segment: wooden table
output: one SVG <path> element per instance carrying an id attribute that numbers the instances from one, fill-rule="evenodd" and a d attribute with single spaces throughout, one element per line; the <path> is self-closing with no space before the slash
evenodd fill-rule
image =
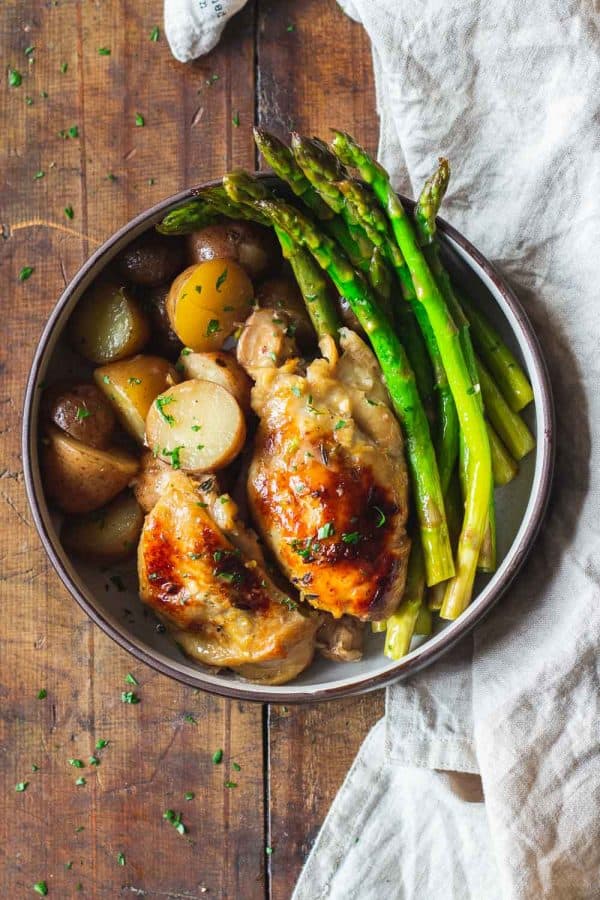
<path id="1" fill-rule="evenodd" d="M 4 0 L 0 22 L 3 67 L 0 118 L 3 124 L 0 207 L 0 267 L 3 334 L 0 439 L 1 558 L 0 733 L 0 884 L 2 897 L 34 897 L 33 884 L 46 880 L 50 897 L 280 898 L 288 898 L 305 856 L 365 733 L 382 713 L 382 694 L 316 706 L 270 707 L 228 701 L 192 691 L 135 662 L 93 626 L 64 591 L 41 549 L 24 495 L 19 435 L 24 382 L 42 327 L 64 285 L 98 243 L 140 211 L 168 194 L 236 166 L 257 166 L 250 126 L 256 121 L 283 135 L 290 127 L 325 137 L 331 125 L 347 128 L 369 147 L 375 148 L 377 129 L 368 41 L 362 29 L 344 16 L 333 0 L 252 0 L 227 28 L 219 47 L 209 56 L 189 66 L 173 61 L 161 29 L 162 0 L 51 0 Z M 120 700 L 129 670 L 139 682 L 139 705 L 126 705 Z M 182 812 L 189 832 L 182 837 L 162 816 L 167 808 Z M 87 765 L 98 739 L 109 740 L 98 767 Z M 22 85 L 11 88 L 5 71 L 9 65 L 22 73 Z M 17 278 L 25 265 L 35 267 L 28 281 Z M 211 755 L 223 747 L 224 763 L 214 766 Z M 159 41 L 149 39 L 154 25 L 161 25 Z M 69 759 L 82 759 L 85 769 L 69 766 Z M 224 788 L 224 779 L 236 781 L 237 788 Z M 14 785 L 28 781 L 26 790 L 17 792 Z"/>

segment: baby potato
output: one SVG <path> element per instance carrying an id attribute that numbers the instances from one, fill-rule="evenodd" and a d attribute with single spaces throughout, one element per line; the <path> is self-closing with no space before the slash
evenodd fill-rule
<path id="1" fill-rule="evenodd" d="M 174 480 L 180 481 L 185 485 L 189 476 L 180 471 L 174 471 L 171 465 L 165 463 L 149 450 L 144 451 L 140 460 L 140 469 L 134 480 L 132 487 L 137 501 L 144 513 L 149 513 L 164 493 L 170 483 Z"/>
<path id="2" fill-rule="evenodd" d="M 47 391 L 43 403 L 50 421 L 72 437 L 89 446 L 104 449 L 109 448 L 116 425 L 115 416 L 109 403 L 95 385 L 83 383 L 70 386 L 54 386 Z"/>
<path id="3" fill-rule="evenodd" d="M 98 387 L 112 404 L 118 418 L 123 426 L 140 444 L 144 444 L 145 432 L 145 420 L 153 400 L 169 387 L 179 382 L 180 378 L 174 366 L 163 358 L 146 355 L 138 355 L 128 359 L 112 363 L 94 370 L 94 379 Z"/>
<path id="4" fill-rule="evenodd" d="M 238 402 L 229 391 L 220 385 L 209 381 L 189 380 L 172 387 L 157 398 L 150 408 L 146 422 L 146 433 L 147 443 L 160 459 L 171 464 L 172 468 L 194 473 L 214 471 L 228 465 L 242 449 L 246 435 L 245 420 Z"/>
<path id="5" fill-rule="evenodd" d="M 81 298 L 71 317 L 69 329 L 73 345 L 84 357 L 93 362 L 101 364 L 124 358 L 140 351 L 148 340 L 150 333 L 149 325 L 137 302 L 124 287 L 113 281 L 101 280 L 93 284 Z"/>
<path id="6" fill-rule="evenodd" d="M 281 255 L 271 230 L 251 222 L 240 220 L 229 220 L 225 222 L 212 224 L 188 235 L 187 242 L 189 259 L 193 262 L 200 262 L 216 259 L 230 259 L 240 263 L 252 280 L 262 277 L 277 264 L 281 262 Z"/>
<path id="7" fill-rule="evenodd" d="M 104 505 L 124 489 L 138 472 L 139 464 L 136 458 L 123 450 L 115 448 L 104 450 L 87 446 L 54 426 L 49 426 L 42 442 L 41 460 L 46 494 L 55 505 L 67 513 L 88 513 Z"/>
<path id="8" fill-rule="evenodd" d="M 120 253 L 116 261 L 117 266 L 122 277 L 133 284 L 151 287 L 171 279 L 184 266 L 184 256 L 183 245 L 178 238 L 168 237 L 152 231 L 134 240 L 125 250 Z"/>
<path id="9" fill-rule="evenodd" d="M 118 496 L 106 506 L 91 513 L 66 519 L 61 530 L 61 541 L 66 549 L 87 559 L 107 563 L 120 561 L 127 558 L 135 551 L 144 521 L 144 513 L 134 496 L 128 491 Z"/>
<path id="10" fill-rule="evenodd" d="M 256 294 L 256 301 L 260 307 L 271 308 L 277 311 L 282 310 L 289 315 L 291 336 L 296 336 L 299 344 L 303 347 L 309 346 L 315 342 L 315 333 L 302 296 L 296 282 L 288 278 L 280 276 L 267 279 L 258 287 Z"/>
<path id="11" fill-rule="evenodd" d="M 244 321 L 250 313 L 253 300 L 253 289 L 251 281 L 242 267 L 234 261 L 220 259 L 205 262 L 189 267 L 176 278 L 171 287 L 167 301 L 167 311 L 173 329 L 184 345 L 198 352 L 220 350 L 226 338 L 230 336 L 238 324 Z"/>
<path id="12" fill-rule="evenodd" d="M 186 348 L 182 352 L 178 364 L 178 368 L 187 379 L 198 379 L 219 384 L 231 393 L 238 402 L 245 413 L 250 411 L 250 395 L 252 383 L 248 376 L 232 354 L 223 351 L 216 353 L 195 353 Z"/>
<path id="13" fill-rule="evenodd" d="M 166 307 L 166 303 L 170 288 L 170 284 L 164 284 L 145 290 L 142 299 L 143 308 L 149 319 L 151 331 L 150 347 L 155 352 L 170 359 L 177 358 L 182 348 L 182 343 L 171 327 Z"/>

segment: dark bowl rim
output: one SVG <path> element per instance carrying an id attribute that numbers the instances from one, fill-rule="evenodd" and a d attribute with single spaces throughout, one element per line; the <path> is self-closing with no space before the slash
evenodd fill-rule
<path id="1" fill-rule="evenodd" d="M 93 622 L 121 647 L 155 670 L 184 684 L 229 698 L 256 702 L 295 703 L 324 701 L 369 692 L 414 674 L 437 660 L 452 648 L 486 616 L 510 586 L 529 554 L 541 528 L 548 505 L 553 479 L 555 456 L 555 414 L 550 377 L 537 335 L 517 297 L 492 264 L 458 231 L 443 219 L 437 219 L 439 231 L 457 244 L 465 254 L 473 260 L 494 286 L 515 319 L 531 355 L 540 386 L 540 395 L 534 398 L 536 405 L 541 405 L 544 435 L 538 490 L 526 527 L 520 538 L 518 548 L 511 547 L 512 560 L 484 602 L 470 607 L 446 630 L 428 651 L 431 641 L 423 643 L 416 658 L 413 653 L 379 674 L 359 676 L 353 683 L 327 687 L 309 686 L 305 689 L 287 693 L 284 686 L 276 687 L 276 696 L 270 697 L 268 690 L 256 691 L 251 684 L 231 681 L 223 684 L 205 680 L 203 669 L 192 677 L 154 656 L 152 651 L 132 644 L 125 631 L 108 620 L 88 601 L 71 578 L 57 552 L 40 510 L 40 499 L 37 494 L 30 448 L 36 428 L 33 419 L 34 400 L 41 365 L 45 358 L 47 345 L 66 305 L 81 282 L 126 235 L 144 224 L 149 225 L 172 207 L 191 199 L 200 188 L 221 185 L 221 179 L 215 179 L 177 192 L 137 215 L 106 239 L 81 266 L 65 288 L 50 314 L 35 351 L 25 391 L 22 430 L 22 453 L 25 489 L 35 525 L 45 551 L 64 586 Z M 270 173 L 256 172 L 258 178 L 276 181 Z M 399 194 L 403 203 L 412 208 L 415 202 Z"/>

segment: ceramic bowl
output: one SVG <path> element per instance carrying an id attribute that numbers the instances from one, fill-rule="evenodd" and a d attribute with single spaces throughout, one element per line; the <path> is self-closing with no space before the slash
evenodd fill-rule
<path id="1" fill-rule="evenodd" d="M 363 660 L 353 663 L 337 663 L 317 657 L 311 667 L 291 684 L 273 687 L 247 683 L 225 670 L 215 671 L 188 660 L 138 599 L 135 562 L 106 570 L 70 555 L 59 543 L 59 517 L 48 508 L 40 475 L 38 415 L 41 385 L 46 381 L 72 376 L 76 364 L 64 337 L 66 322 L 82 294 L 119 252 L 147 229 L 151 229 L 171 209 L 194 196 L 192 188 L 170 197 L 133 219 L 107 240 L 79 270 L 56 304 L 40 340 L 27 385 L 23 425 L 23 459 L 26 488 L 35 524 L 51 561 L 69 592 L 97 625 L 131 654 L 163 673 L 195 687 L 226 696 L 263 701 L 290 703 L 323 700 L 372 690 L 408 676 L 435 662 L 490 612 L 520 570 L 541 526 L 550 491 L 554 456 L 554 419 L 550 382 L 534 329 L 513 292 L 479 251 L 451 226 L 440 220 L 439 231 L 446 260 L 458 283 L 477 301 L 525 367 L 534 388 L 535 401 L 525 413 L 526 420 L 537 437 L 537 450 L 522 462 L 518 477 L 497 492 L 498 567 L 493 576 L 478 578 L 473 602 L 457 621 L 440 626 L 439 632 L 419 644 L 414 640 L 410 654 L 396 663 L 383 657 L 383 636 L 369 633 Z M 120 578 L 110 578 L 116 571 Z"/>

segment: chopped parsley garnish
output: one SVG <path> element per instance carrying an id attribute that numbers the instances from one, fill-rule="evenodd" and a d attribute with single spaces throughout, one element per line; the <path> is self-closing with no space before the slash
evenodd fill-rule
<path id="1" fill-rule="evenodd" d="M 127 673 L 125 677 L 125 682 L 132 685 L 137 686 L 139 685 L 139 683 L 136 679 L 131 673 Z"/>
<path id="2" fill-rule="evenodd" d="M 158 42 L 160 38 L 160 30 L 158 25 L 155 25 L 152 29 L 150 33 L 149 38 L 151 42 Z"/>
<path id="3" fill-rule="evenodd" d="M 36 763 L 32 764 L 31 769 L 32 773 L 34 773 L 38 771 L 39 769 L 39 767 Z"/>
<path id="4" fill-rule="evenodd" d="M 268 351 L 266 355 L 275 363 L 277 362 L 277 356 L 275 352 L 273 351 Z"/>
<path id="5" fill-rule="evenodd" d="M 66 62 L 62 62 L 60 66 L 60 71 L 62 74 L 66 74 L 68 70 L 68 63 Z"/>
<path id="6" fill-rule="evenodd" d="M 227 279 L 228 275 L 228 270 L 226 267 L 218 277 L 216 281 L 216 289 L 219 293 L 221 287 Z"/>
<path id="7" fill-rule="evenodd" d="M 145 125 L 145 121 L 144 116 L 140 113 L 139 112 L 135 114 L 135 123 L 136 127 L 144 127 Z"/>
<path id="8" fill-rule="evenodd" d="M 204 444 L 198 444 L 197 446 L 196 444 L 196 449 L 199 451 L 203 450 L 205 446 Z"/>
<path id="9" fill-rule="evenodd" d="M 334 427 L 334 431 L 337 431 L 343 428 L 348 424 L 345 420 L 338 420 L 335 425 Z"/>
<path id="10" fill-rule="evenodd" d="M 132 385 L 138 385 L 142 383 L 142 379 L 133 376 L 128 378 L 128 383 Z"/>
<path id="11" fill-rule="evenodd" d="M 117 176 L 113 174 L 115 173 L 110 172 L 106 175 L 106 179 L 112 182 L 114 182 L 117 180 Z"/>
<path id="12" fill-rule="evenodd" d="M 163 447 L 162 454 L 164 456 L 170 457 L 171 463 L 172 468 L 176 470 L 180 469 L 181 465 L 180 453 L 182 449 L 184 449 L 182 445 L 178 445 L 170 451 L 164 448 Z"/>
<path id="13" fill-rule="evenodd" d="M 189 801 L 193 800 L 195 796 L 194 792 L 188 791 L 184 793 L 184 800 Z"/>
<path id="14" fill-rule="evenodd" d="M 131 691 L 126 691 L 121 693 L 121 702 L 132 705 L 136 704 L 140 702 L 140 698 L 136 694 L 135 692 Z"/>
<path id="15" fill-rule="evenodd" d="M 164 412 L 164 407 L 173 402 L 173 396 L 159 396 L 155 401 L 155 405 L 159 412 L 161 416 L 168 424 L 172 426 L 175 422 L 174 417 Z"/>
<path id="16" fill-rule="evenodd" d="M 290 610 L 294 611 L 298 608 L 298 604 L 293 600 L 289 597 L 285 596 L 287 597 L 280 598 L 280 602 Z"/>
<path id="17" fill-rule="evenodd" d="M 333 523 L 329 522 L 319 528 L 317 532 L 317 538 L 320 540 L 330 537 L 335 533 L 335 529 Z"/>
<path id="18" fill-rule="evenodd" d="M 217 333 L 221 330 L 219 320 L 215 319 L 211 319 L 208 324 L 206 332 L 206 335 L 209 336 L 213 335 Z"/>
<path id="19" fill-rule="evenodd" d="M 233 115 L 232 120 L 232 122 L 235 127 L 239 127 L 240 123 L 239 114 L 239 112 L 237 112 Z"/>
<path id="20" fill-rule="evenodd" d="M 67 870 L 71 870 L 73 865 L 73 862 L 71 861 L 67 861 L 69 862 L 65 863 L 65 867 Z"/>
<path id="21" fill-rule="evenodd" d="M 74 139 L 78 137 L 79 135 L 78 126 L 76 125 L 72 125 L 68 130 L 68 135 L 69 137 Z"/>
<path id="22" fill-rule="evenodd" d="M 181 350 L 181 356 L 185 356 L 189 355 L 194 352 L 191 348 L 185 347 Z"/>
<path id="23" fill-rule="evenodd" d="M 291 23 L 287 25 L 286 30 L 288 32 L 294 32 L 296 27 L 293 23 Z"/>
<path id="24" fill-rule="evenodd" d="M 37 699 L 40 700 L 45 699 L 47 696 L 47 691 L 45 688 L 41 688 L 43 689 L 40 689 L 37 695 Z"/>
<path id="25" fill-rule="evenodd" d="M 23 282 L 29 279 L 35 270 L 34 267 L 28 266 L 24 266 L 21 270 L 18 275 L 18 279 Z"/>
<path id="26" fill-rule="evenodd" d="M 104 739 L 99 739 L 96 743 L 95 748 L 96 750 L 100 750 L 105 748 L 108 745 L 109 741 Z"/>
<path id="27" fill-rule="evenodd" d="M 342 533 L 342 542 L 349 544 L 355 544 L 359 542 L 361 537 L 360 533 L 355 531 L 350 533 Z"/>
<path id="28" fill-rule="evenodd" d="M 33 884 L 33 890 L 39 894 L 45 896 L 48 894 L 48 889 L 46 881 L 41 881 Z"/>
<path id="29" fill-rule="evenodd" d="M 228 780 L 224 781 L 224 786 L 229 789 L 236 788 L 238 787 L 238 783 Z"/>
<path id="30" fill-rule="evenodd" d="M 223 750 L 220 748 L 214 752 L 212 756 L 212 760 L 213 764 L 217 764 L 216 765 L 221 763 L 223 759 Z"/>
<path id="31" fill-rule="evenodd" d="M 386 517 L 384 513 L 378 506 L 374 506 L 373 508 L 376 512 L 378 514 L 378 518 L 376 523 L 376 527 L 379 528 L 383 526 L 386 522 Z"/>
<path id="32" fill-rule="evenodd" d="M 108 384 L 110 384 L 110 378 L 109 376 L 105 374 L 103 377 L 103 383 Z"/>
<path id="33" fill-rule="evenodd" d="M 126 862 L 126 858 L 124 854 L 125 853 L 119 852 L 118 856 L 117 854 L 117 859 L 118 865 L 123 866 L 125 866 Z"/>
<path id="34" fill-rule="evenodd" d="M 301 397 L 302 393 L 299 387 L 295 385 L 291 387 L 291 388 L 292 393 L 297 397 Z"/>
<path id="35" fill-rule="evenodd" d="M 94 766 L 99 766 L 101 762 L 101 761 L 98 757 L 94 756 L 90 756 L 88 762 L 89 765 Z"/>
<path id="36" fill-rule="evenodd" d="M 34 174 L 34 180 L 39 180 L 43 178 L 45 176 L 45 172 L 42 170 L 40 170 Z"/>
<path id="37" fill-rule="evenodd" d="M 8 71 L 8 82 L 10 87 L 17 87 L 21 86 L 22 82 L 22 75 L 18 70 L 10 68 Z"/>
<path id="38" fill-rule="evenodd" d="M 66 207 L 65 206 L 64 211 L 65 215 L 68 219 L 72 220 L 74 217 L 74 212 L 73 207 L 70 205 Z"/>
<path id="39" fill-rule="evenodd" d="M 98 48 L 98 54 L 101 56 L 110 56 L 111 52 L 110 48 L 105 47 L 102 47 Z"/>
<path id="40" fill-rule="evenodd" d="M 189 552 L 188 557 L 193 560 L 198 560 L 202 558 L 203 554 L 199 553 Z"/>
<path id="41" fill-rule="evenodd" d="M 167 820 L 176 830 L 179 834 L 184 835 L 187 831 L 187 830 L 181 819 L 181 813 L 175 814 L 174 810 L 168 809 L 163 813 L 163 818 Z"/>
<path id="42" fill-rule="evenodd" d="M 85 777 L 81 776 L 76 779 L 75 784 L 77 786 L 84 786 L 86 785 L 86 781 Z"/>
<path id="43" fill-rule="evenodd" d="M 76 414 L 76 420 L 81 421 L 85 419 L 91 415 L 90 411 L 84 407 L 78 407 Z"/>
<path id="44" fill-rule="evenodd" d="M 30 106 L 33 105 L 33 98 L 29 96 L 27 96 L 26 95 L 25 100 L 26 105 Z"/>
<path id="45" fill-rule="evenodd" d="M 184 717 L 184 721 L 190 724 L 197 725 L 198 723 L 196 719 L 190 714 L 186 714 Z"/>
<path id="46" fill-rule="evenodd" d="M 70 765 L 76 768 L 83 768 L 84 764 L 82 760 L 74 758 L 72 758 L 68 760 L 69 764 Z"/>
<path id="47" fill-rule="evenodd" d="M 217 81 L 218 81 L 220 76 L 217 74 L 213 73 L 207 80 L 206 78 L 206 84 L 209 86 L 213 84 Z"/>
<path id="48" fill-rule="evenodd" d="M 16 792 L 24 792 L 27 788 L 29 784 L 29 782 L 27 781 L 23 781 L 16 784 L 15 789 Z"/>
<path id="49" fill-rule="evenodd" d="M 201 430 L 202 426 L 196 424 L 191 426 L 191 430 L 194 432 L 197 432 Z"/>

